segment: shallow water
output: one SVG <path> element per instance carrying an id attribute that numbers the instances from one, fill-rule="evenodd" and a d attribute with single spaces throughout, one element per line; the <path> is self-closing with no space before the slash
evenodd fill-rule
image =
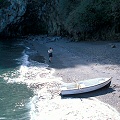
<path id="1" fill-rule="evenodd" d="M 23 56 L 24 46 L 21 42 L 22 41 L 17 41 L 11 40 L 9 41 L 0 41 L 0 90 L 0 119 L 3 120 L 16 120 L 20 119 L 21 120 L 25 120 L 30 119 L 29 115 L 30 107 L 28 107 L 28 103 L 30 102 L 30 97 L 34 96 L 33 95 L 33 91 L 30 89 L 24 84 L 18 84 L 17 82 L 11 83 L 8 82 L 9 79 L 12 78 L 16 81 L 16 79 L 14 79 L 14 76 L 19 76 L 19 74 L 14 75 L 15 71 L 19 70 L 19 69 L 22 64 L 22 62 L 21 57 Z"/>
<path id="2" fill-rule="evenodd" d="M 30 46 L 24 46 L 24 42 L 19 40 L 16 42 L 11 44 L 9 43 L 5 43 L 1 42 L 0 45 L 1 52 L 0 55 L 2 57 L 3 61 L 0 62 L 0 89 L 1 87 L 0 96 L 0 119 L 9 120 L 64 120 L 70 120 L 68 119 L 77 120 L 98 120 L 96 119 L 103 120 L 120 120 L 120 115 L 115 109 L 108 105 L 94 98 L 63 98 L 59 95 L 60 91 L 60 86 L 63 82 L 62 83 L 62 78 L 53 76 L 55 69 L 50 68 L 47 64 L 34 61 L 28 58 L 32 53 L 32 55 L 36 54 L 35 51 L 31 50 Z"/>

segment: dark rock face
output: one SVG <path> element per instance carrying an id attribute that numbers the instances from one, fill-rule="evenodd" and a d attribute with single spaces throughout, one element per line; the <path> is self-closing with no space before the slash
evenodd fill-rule
<path id="1" fill-rule="evenodd" d="M 120 8 L 119 10 L 120 3 L 119 1 L 105 0 L 96 1 L 80 0 L 0 0 L 0 37 L 3 36 L 12 36 L 12 37 L 25 35 L 34 34 L 45 34 L 52 35 L 65 36 L 69 36 L 75 40 L 77 41 L 84 40 L 90 40 L 88 39 L 95 40 L 100 40 L 113 39 L 120 40 Z"/>
<path id="2" fill-rule="evenodd" d="M 23 20 L 24 27 L 23 32 L 24 30 L 25 34 L 44 34 L 55 35 L 59 35 L 60 31 L 60 26 L 59 28 L 60 24 L 58 14 L 57 8 L 58 6 L 58 0 L 29 0 L 27 5 L 27 9 L 25 14 L 24 15 L 24 22 Z"/>
<path id="3" fill-rule="evenodd" d="M 54 34 L 58 34 L 59 32 L 58 25 L 59 27 L 58 20 L 56 13 L 57 12 L 56 8 L 57 2 L 56 0 L 40 0 L 42 1 L 36 0 L 5 0 L 6 2 L 1 1 L 0 16 L 0 36 L 12 36 L 12 37 L 24 35 L 33 34 L 49 34 L 53 35 Z"/>
<path id="4" fill-rule="evenodd" d="M 21 31 L 21 27 L 17 25 L 22 21 L 22 16 L 25 14 L 26 10 L 27 0 L 6 0 L 2 1 L 2 0 L 0 2 L 1 3 L 0 10 L 0 31 L 1 35 L 8 36 L 15 36 L 19 33 L 16 32 L 17 29 L 17 31 Z"/>
<path id="5" fill-rule="evenodd" d="M 39 34 L 58 35 L 62 35 L 61 31 L 61 27 L 63 32 L 62 22 L 60 22 L 58 11 L 59 0 L 5 0 L 0 2 L 2 3 L 0 7 L 0 36 L 9 36 L 13 37 L 17 36 L 33 34 Z M 5 1 L 7 2 L 4 2 Z"/>

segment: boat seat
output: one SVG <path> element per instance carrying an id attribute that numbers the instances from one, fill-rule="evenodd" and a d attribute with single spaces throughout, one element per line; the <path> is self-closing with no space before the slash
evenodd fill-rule
<path id="1" fill-rule="evenodd" d="M 75 83 L 76 84 L 72 84 L 67 86 L 62 87 L 65 89 L 81 89 L 85 87 L 85 84 L 81 84 Z"/>
<path id="2" fill-rule="evenodd" d="M 84 88 L 86 86 L 83 84 L 78 84 L 78 89 Z"/>

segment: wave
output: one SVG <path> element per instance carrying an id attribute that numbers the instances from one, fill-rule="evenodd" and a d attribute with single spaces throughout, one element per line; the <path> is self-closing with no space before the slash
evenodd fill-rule
<path id="1" fill-rule="evenodd" d="M 105 120 L 107 119 L 116 120 L 120 120 L 120 114 L 113 108 L 107 104 L 104 103 L 94 98 L 86 99 L 81 98 L 83 99 L 77 98 L 79 99 L 71 98 L 67 99 L 62 99 L 60 95 L 60 86 L 63 82 L 61 81 L 63 81 L 61 77 L 55 77 L 54 75 L 55 69 L 51 68 L 48 67 L 50 66 L 44 63 L 40 63 L 35 61 L 28 61 L 29 55 L 28 56 L 24 50 L 23 52 L 23 56 L 18 60 L 22 63 L 19 69 L 11 71 L 10 73 L 4 73 L 3 78 L 9 83 L 13 83 L 15 82 L 21 84 L 25 84 L 31 89 L 34 91 L 34 96 L 30 98 L 30 102 L 26 106 L 29 107 L 30 111 L 29 110 L 30 120 L 50 120 L 48 119 L 57 120 L 67 120 L 71 119 L 76 120 L 83 120 L 90 119 L 94 120 L 99 119 Z"/>

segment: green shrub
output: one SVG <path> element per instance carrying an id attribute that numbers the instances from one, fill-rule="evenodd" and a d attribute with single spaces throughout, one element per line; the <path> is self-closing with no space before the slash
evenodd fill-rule
<path id="1" fill-rule="evenodd" d="M 7 0 L 0 0 L 0 9 L 3 8 L 4 8 L 8 7 L 11 3 Z"/>
<path id="2" fill-rule="evenodd" d="M 65 29 L 66 30 L 71 34 L 78 34 L 78 32 L 81 36 L 82 34 L 87 35 L 93 35 L 98 34 L 96 35 L 103 36 L 100 34 L 105 34 L 104 31 L 106 31 L 106 33 L 112 31 L 119 32 L 120 34 L 120 0 L 75 0 L 60 0 L 59 10 L 60 18 L 62 21 L 64 25 Z"/>

